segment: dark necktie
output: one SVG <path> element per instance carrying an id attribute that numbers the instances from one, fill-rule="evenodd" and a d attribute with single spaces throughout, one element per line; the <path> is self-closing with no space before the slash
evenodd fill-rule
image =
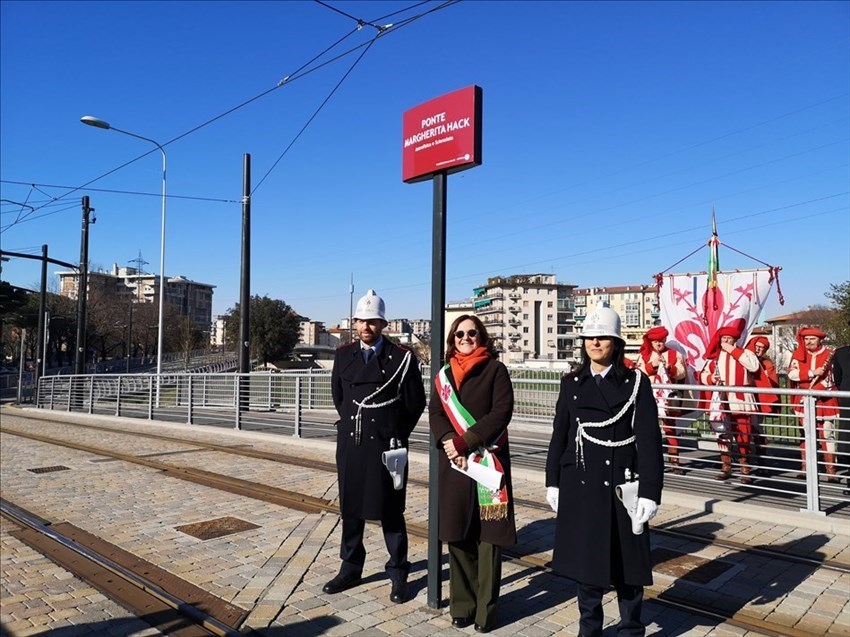
<path id="1" fill-rule="evenodd" d="M 364 350 L 363 355 L 364 362 L 367 363 L 373 358 L 374 354 L 374 350 L 372 348 L 368 348 Z"/>
<path id="2" fill-rule="evenodd" d="M 594 377 L 596 384 L 599 387 L 601 387 L 601 383 L 603 379 L 603 376 L 600 374 L 598 374 L 594 376 Z"/>

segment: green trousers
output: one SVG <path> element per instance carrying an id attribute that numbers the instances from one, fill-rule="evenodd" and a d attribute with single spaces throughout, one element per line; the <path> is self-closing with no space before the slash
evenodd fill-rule
<path id="1" fill-rule="evenodd" d="M 450 573 L 450 613 L 453 618 L 473 619 L 475 623 L 489 630 L 496 626 L 496 608 L 499 594 L 501 575 L 501 547 L 474 539 L 467 539 L 460 542 L 448 542 Z"/>

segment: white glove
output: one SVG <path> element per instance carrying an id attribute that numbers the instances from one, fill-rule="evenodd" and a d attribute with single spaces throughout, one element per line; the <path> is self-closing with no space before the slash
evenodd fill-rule
<path id="1" fill-rule="evenodd" d="M 640 525 L 644 524 L 656 516 L 658 509 L 658 504 L 650 499 L 642 497 L 638 499 L 635 515 L 634 522 Z"/>
<path id="2" fill-rule="evenodd" d="M 546 496 L 546 500 L 554 512 L 558 512 L 559 496 L 559 487 L 547 487 Z"/>

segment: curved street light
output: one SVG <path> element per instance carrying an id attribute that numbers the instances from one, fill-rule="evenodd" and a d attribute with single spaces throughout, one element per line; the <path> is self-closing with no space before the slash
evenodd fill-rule
<path id="1" fill-rule="evenodd" d="M 97 128 L 114 131 L 152 143 L 158 148 L 162 156 L 162 185 L 161 208 L 161 247 L 160 270 L 160 289 L 158 315 L 157 360 L 157 388 L 159 388 L 159 377 L 162 372 L 162 366 L 164 331 L 164 300 L 166 292 L 165 277 L 165 250 L 166 228 L 166 154 L 162 145 L 152 139 L 111 126 L 108 122 L 93 116 L 87 115 L 81 118 L 81 123 Z M 157 404 L 159 396 L 157 391 Z"/>

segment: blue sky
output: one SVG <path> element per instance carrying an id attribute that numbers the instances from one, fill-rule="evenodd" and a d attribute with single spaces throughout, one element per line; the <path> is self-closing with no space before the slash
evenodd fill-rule
<path id="1" fill-rule="evenodd" d="M 89 194 L 97 221 L 91 228 L 90 261 L 95 268 L 129 264 L 141 252 L 148 272 L 159 272 L 161 158 L 153 145 L 120 134 L 83 126 L 79 117 L 93 114 L 122 129 L 168 144 L 168 204 L 165 272 L 215 285 L 214 313 L 222 313 L 239 301 L 243 153 L 252 155 L 252 293 L 283 299 L 302 315 L 334 325 L 349 312 L 349 276 L 354 275 L 355 299 L 371 286 L 385 298 L 389 317 L 430 316 L 432 184 L 401 182 L 402 112 L 449 91 L 477 83 L 484 91 L 483 165 L 448 178 L 447 300 L 463 300 L 489 276 L 544 272 L 583 287 L 644 284 L 707 241 L 713 205 L 722 243 L 783 269 L 780 280 L 787 305 L 780 307 L 774 292 L 765 311 L 768 317 L 827 302 L 828 285 L 850 280 L 850 2 L 460 2 L 377 38 L 290 150 L 284 152 L 364 49 L 287 83 L 275 86 L 357 26 L 353 19 L 313 2 L 1 2 L 0 9 L 0 187 L 3 199 L 31 205 L 36 211 L 3 202 L 1 249 L 35 254 L 45 242 L 53 258 L 76 263 L 80 253 L 80 196 Z M 354 18 L 399 23 L 440 3 L 328 1 Z M 38 286 L 39 263 L 16 258 L 3 265 L 3 279 L 29 288 Z M 721 246 L 722 269 L 758 267 L 758 263 Z M 331 53 L 341 53 L 374 37 L 376 30 L 366 25 Z M 674 268 L 682 273 L 705 270 L 706 249 Z M 263 93 L 254 101 L 189 134 L 196 127 Z M 89 182 L 150 151 L 154 152 L 94 182 Z"/>

